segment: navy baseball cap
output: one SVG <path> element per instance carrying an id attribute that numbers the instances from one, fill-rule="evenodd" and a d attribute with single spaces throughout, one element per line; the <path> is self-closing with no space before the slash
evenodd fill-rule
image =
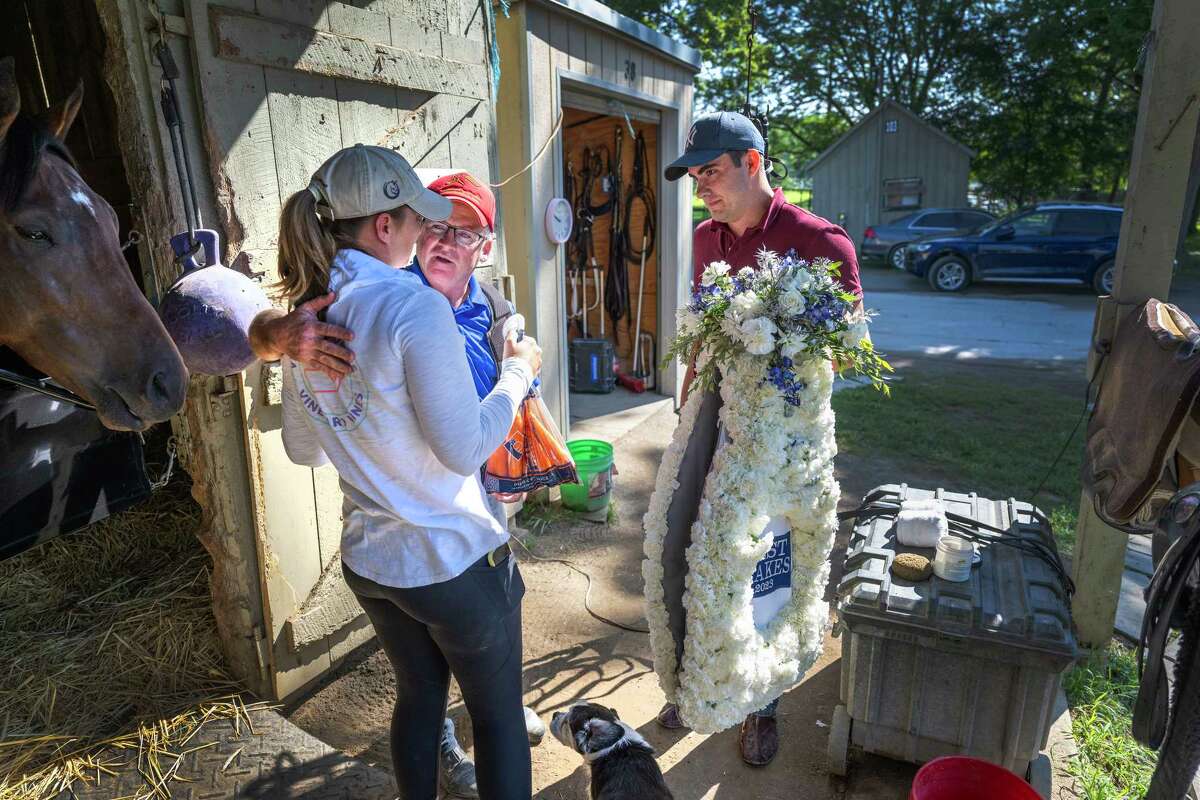
<path id="1" fill-rule="evenodd" d="M 665 169 L 666 180 L 673 181 L 686 175 L 688 168 L 702 165 L 716 159 L 723 153 L 730 151 L 756 150 L 761 153 L 765 152 L 765 144 L 762 136 L 752 121 L 744 115 L 734 112 L 716 112 L 700 116 L 694 122 L 689 132 L 684 153 Z"/>

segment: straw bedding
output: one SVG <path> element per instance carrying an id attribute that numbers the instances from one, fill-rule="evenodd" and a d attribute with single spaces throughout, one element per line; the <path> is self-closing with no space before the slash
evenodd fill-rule
<path id="1" fill-rule="evenodd" d="M 78 780 L 95 781 L 113 768 L 120 750 L 136 749 L 145 787 L 138 797 L 168 797 L 170 776 L 197 730 L 214 720 L 232 720 L 238 726 L 248 724 L 247 711 L 224 664 L 212 614 L 209 586 L 209 559 L 196 537 L 201 511 L 190 496 L 188 479 L 182 475 L 138 506 L 74 534 L 54 540 L 0 564 L 0 800 L 52 797 Z"/>

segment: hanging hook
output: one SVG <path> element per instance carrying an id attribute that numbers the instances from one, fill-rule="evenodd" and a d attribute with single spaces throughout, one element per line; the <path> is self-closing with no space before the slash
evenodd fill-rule
<path id="1" fill-rule="evenodd" d="M 753 70 L 753 48 L 757 17 L 753 4 L 753 0 L 747 0 L 747 12 L 749 20 L 749 27 L 747 35 L 746 89 L 746 96 L 745 104 L 748 109 L 751 104 L 751 93 Z"/>
<path id="2" fill-rule="evenodd" d="M 608 108 L 611 114 L 614 110 L 619 110 L 625 121 L 631 137 L 636 137 L 636 132 L 633 126 L 624 103 L 614 99 L 609 99 L 607 102 Z"/>

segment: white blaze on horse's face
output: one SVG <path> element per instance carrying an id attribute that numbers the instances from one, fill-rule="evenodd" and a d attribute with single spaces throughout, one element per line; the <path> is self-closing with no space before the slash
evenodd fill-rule
<path id="1" fill-rule="evenodd" d="M 82 187 L 77 187 L 70 192 L 70 197 L 73 201 L 87 210 L 93 218 L 96 218 L 95 208 L 90 198 L 82 189 Z"/>

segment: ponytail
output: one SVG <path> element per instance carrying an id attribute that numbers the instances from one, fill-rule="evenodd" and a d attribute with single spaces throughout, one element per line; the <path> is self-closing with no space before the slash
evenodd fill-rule
<path id="1" fill-rule="evenodd" d="M 318 217 L 315 197 L 307 188 L 290 195 L 281 212 L 279 228 L 278 267 L 279 281 L 272 287 L 293 307 L 328 292 L 331 264 L 339 247 L 328 225 Z"/>
<path id="2" fill-rule="evenodd" d="M 307 188 L 290 195 L 281 212 L 279 228 L 278 268 L 279 280 L 272 288 L 293 307 L 328 293 L 331 265 L 339 249 L 355 247 L 355 237 L 363 222 L 363 218 L 331 222 L 319 217 L 316 196 Z"/>

